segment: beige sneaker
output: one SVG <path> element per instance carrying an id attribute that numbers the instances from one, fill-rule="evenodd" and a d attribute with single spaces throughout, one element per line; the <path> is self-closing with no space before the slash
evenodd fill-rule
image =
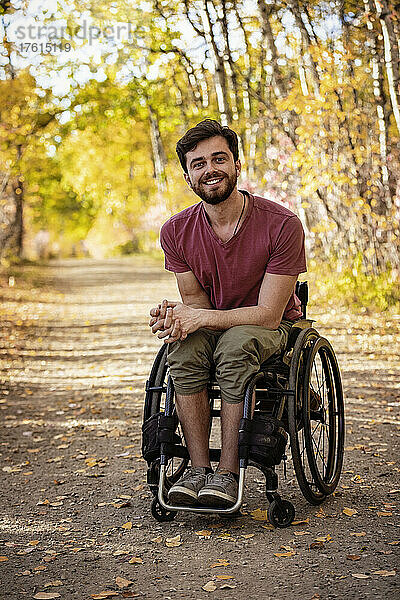
<path id="1" fill-rule="evenodd" d="M 232 472 L 225 470 L 218 470 L 213 474 L 208 474 L 206 483 L 200 490 L 198 494 L 198 501 L 202 504 L 210 506 L 226 507 L 231 506 L 236 502 L 238 495 L 238 483 Z"/>
<path id="2" fill-rule="evenodd" d="M 169 491 L 168 498 L 169 503 L 177 506 L 182 505 L 187 505 L 196 504 L 198 501 L 198 496 L 199 492 L 206 482 L 207 470 L 205 467 L 192 467 L 187 470 L 177 483 L 172 486 Z"/>

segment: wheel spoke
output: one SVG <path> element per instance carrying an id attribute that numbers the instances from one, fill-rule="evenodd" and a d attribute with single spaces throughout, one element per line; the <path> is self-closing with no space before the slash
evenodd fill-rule
<path id="1" fill-rule="evenodd" d="M 313 437 L 312 440 L 312 441 L 316 449 L 316 451 L 322 462 L 325 466 L 326 468 L 327 466 L 327 464 L 325 462 L 324 457 L 321 453 L 319 448 L 319 444 L 318 447 Z"/>

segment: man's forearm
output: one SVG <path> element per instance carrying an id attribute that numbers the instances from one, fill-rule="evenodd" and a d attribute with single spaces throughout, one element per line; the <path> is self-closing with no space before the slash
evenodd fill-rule
<path id="1" fill-rule="evenodd" d="M 244 325 L 256 325 L 272 329 L 277 329 L 280 323 L 280 321 L 270 308 L 263 306 L 252 306 L 226 310 L 218 310 L 208 309 L 210 310 L 199 309 L 199 315 L 200 327 L 203 327 L 215 330 L 225 330 L 235 326 Z"/>

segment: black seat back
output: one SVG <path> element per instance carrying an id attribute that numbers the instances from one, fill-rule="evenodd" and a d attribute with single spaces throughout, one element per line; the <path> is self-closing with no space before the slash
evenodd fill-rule
<path id="1" fill-rule="evenodd" d="M 295 288 L 295 292 L 296 296 L 300 299 L 301 303 L 301 307 L 303 315 L 303 319 L 307 318 L 306 314 L 308 299 L 308 282 L 306 281 L 302 282 L 298 281 L 297 280 Z"/>

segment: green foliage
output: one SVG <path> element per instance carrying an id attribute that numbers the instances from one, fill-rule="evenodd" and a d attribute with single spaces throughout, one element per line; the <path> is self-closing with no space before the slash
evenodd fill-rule
<path id="1" fill-rule="evenodd" d="M 400 282 L 396 271 L 388 267 L 386 270 L 375 276 L 363 273 L 360 268 L 361 256 L 359 255 L 354 262 L 353 267 L 347 267 L 337 261 L 329 264 L 314 260 L 310 261 L 308 277 L 311 282 L 312 294 L 311 292 L 312 302 L 321 306 L 325 304 L 330 305 L 345 306 L 352 310 L 360 311 L 369 314 L 375 311 L 384 312 L 388 311 L 400 313 Z"/>

